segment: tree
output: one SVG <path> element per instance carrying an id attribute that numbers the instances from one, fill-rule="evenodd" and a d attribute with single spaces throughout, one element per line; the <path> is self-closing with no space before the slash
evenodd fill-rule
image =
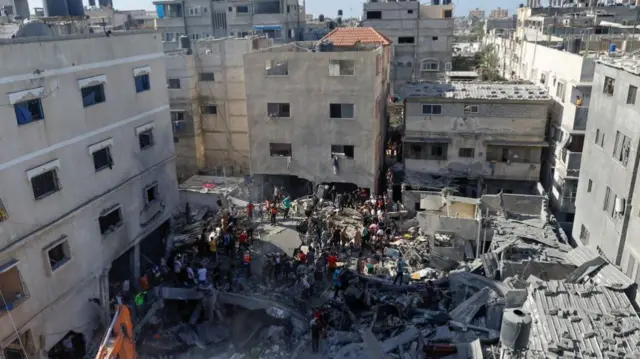
<path id="1" fill-rule="evenodd" d="M 497 81 L 502 79 L 499 73 L 499 59 L 496 48 L 493 44 L 489 44 L 480 52 L 478 67 L 477 66 L 478 71 L 481 76 L 482 80 L 489 81 Z"/>

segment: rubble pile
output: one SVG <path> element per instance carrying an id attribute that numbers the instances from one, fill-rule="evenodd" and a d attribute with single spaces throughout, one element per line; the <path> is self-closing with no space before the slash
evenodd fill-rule
<path id="1" fill-rule="evenodd" d="M 611 300 L 624 310 L 624 330 L 618 332 L 621 339 L 640 341 L 640 320 L 633 310 L 632 301 L 623 293 L 634 281 L 612 280 L 598 290 L 604 272 L 610 278 L 617 269 L 596 254 L 591 257 L 582 249 L 572 249 L 541 210 L 535 209 L 523 214 L 508 205 L 513 198 L 484 198 L 478 201 L 484 217 L 477 220 L 477 230 L 457 233 L 446 228 L 431 228 L 406 211 L 385 211 L 385 197 L 353 201 L 346 207 L 342 201 L 310 196 L 288 202 L 283 198 L 273 206 L 278 222 L 274 226 L 257 214 L 263 212 L 268 217 L 273 208 L 252 208 L 253 204 L 237 207 L 231 201 L 217 209 L 187 209 L 176 217 L 169 262 L 182 261 L 183 267 L 206 269 L 206 280 L 185 276 L 163 261 L 165 277 L 156 290 L 157 303 L 144 310 L 146 322 L 138 340 L 140 354 L 153 357 L 173 355 L 194 357 L 197 350 L 220 353 L 220 358 L 256 358 L 267 359 L 296 358 L 395 358 L 486 357 L 527 352 L 529 340 L 538 352 L 553 350 L 573 356 L 575 348 L 550 345 L 562 341 L 566 327 L 553 327 L 578 320 L 587 321 L 594 332 L 599 332 L 597 316 L 621 316 L 613 312 L 616 305 L 582 308 L 582 302 Z M 555 316 L 565 308 L 571 320 L 538 319 L 533 325 L 529 315 Z M 563 304 L 548 308 L 544 304 L 550 296 L 565 295 Z M 290 254 L 274 244 L 285 240 L 297 242 Z M 521 316 L 525 331 L 504 329 Z M 623 354 L 640 354 L 635 346 L 626 346 Z M 209 239 L 217 242 L 216 251 L 212 254 Z M 435 216 L 435 212 L 425 211 L 420 216 Z M 465 238 L 466 233 L 478 233 L 476 238 Z M 567 295 L 562 288 L 580 292 Z M 290 218 L 281 218 L 288 207 Z M 463 218 L 467 226 L 475 219 Z M 319 349 L 315 350 L 315 338 L 319 338 Z"/>

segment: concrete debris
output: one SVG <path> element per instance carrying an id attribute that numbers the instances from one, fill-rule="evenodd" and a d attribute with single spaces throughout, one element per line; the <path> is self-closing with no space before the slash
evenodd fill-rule
<path id="1" fill-rule="evenodd" d="M 640 320 L 633 309 L 633 301 L 622 291 L 634 283 L 601 257 L 581 248 L 571 250 L 568 239 L 546 209 L 546 201 L 537 196 L 499 195 L 460 199 L 444 193 L 424 193 L 419 201 L 427 208 L 421 212 L 384 210 L 395 206 L 384 196 L 371 198 L 359 192 L 341 192 L 323 186 L 315 194 L 291 201 L 280 188 L 277 199 L 267 207 L 261 203 L 239 202 L 224 198 L 213 206 L 177 214 L 170 255 L 154 268 L 158 273 L 156 302 L 141 307 L 142 318 L 138 348 L 142 357 L 158 357 L 203 350 L 226 353 L 224 358 L 296 359 L 301 358 L 366 359 L 480 358 L 529 353 L 574 356 L 584 352 L 594 357 L 620 357 L 615 354 L 638 355 L 635 344 L 640 342 Z M 518 316 L 520 312 L 524 323 L 532 323 L 530 338 L 518 337 L 522 331 L 507 327 Z M 524 320 L 533 314 L 535 321 Z"/>

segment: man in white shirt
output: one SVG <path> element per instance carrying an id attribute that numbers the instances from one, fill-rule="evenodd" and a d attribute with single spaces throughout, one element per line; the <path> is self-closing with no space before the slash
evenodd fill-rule
<path id="1" fill-rule="evenodd" d="M 207 269 L 203 266 L 205 265 L 201 265 L 197 272 L 198 277 L 198 281 L 201 285 L 205 285 L 207 282 Z"/>

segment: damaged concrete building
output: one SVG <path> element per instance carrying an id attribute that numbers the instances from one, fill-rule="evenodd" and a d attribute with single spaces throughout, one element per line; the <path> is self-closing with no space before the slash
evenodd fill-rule
<path id="1" fill-rule="evenodd" d="M 372 28 L 337 28 L 317 43 L 297 42 L 244 54 L 244 70 L 251 159 L 250 166 L 254 180 L 262 178 L 281 186 L 294 177 L 317 183 L 347 183 L 363 188 L 377 189 L 383 163 L 382 156 L 386 133 L 385 106 L 390 86 L 389 81 L 390 41 Z"/>
<path id="2" fill-rule="evenodd" d="M 405 152 L 404 158 L 405 184 L 414 189 L 438 190 L 444 188 L 452 188 L 454 192 L 470 197 L 478 197 L 485 193 L 493 194 L 497 192 L 534 194 L 540 175 L 542 149 L 549 145 L 545 140 L 548 108 L 550 104 L 550 98 L 546 90 L 534 85 L 526 84 L 484 83 L 461 82 L 457 83 L 422 83 L 407 85 L 403 88 L 403 95 L 406 99 L 403 143 Z"/>
<path id="3" fill-rule="evenodd" d="M 167 52 L 165 58 L 175 145 L 178 158 L 177 165 L 178 177 L 183 180 L 199 172 L 230 176 L 237 175 L 245 175 L 249 173 L 249 149 L 244 76 L 242 54 L 270 46 L 271 42 L 268 38 L 230 38 L 199 40 L 193 42 L 194 51 L 184 49 Z"/>
<path id="4" fill-rule="evenodd" d="M 109 282 L 140 277 L 141 257 L 158 258 L 164 255 L 164 240 L 178 195 L 162 45 L 156 32 L 129 32 L 123 33 L 4 39 L 0 41 L 0 81 L 5 105 L 0 108 L 0 134 L 0 294 L 3 300 L 0 312 L 0 346 L 5 357 L 41 357 L 58 358 L 68 347 L 62 344 L 62 338 L 68 338 L 78 354 L 88 346 L 97 323 L 106 323 L 109 313 Z"/>
<path id="5" fill-rule="evenodd" d="M 618 57 L 611 55 L 599 58 L 595 71 L 589 116 L 587 123 L 584 155 L 580 171 L 573 236 L 576 240 L 589 247 L 600 252 L 611 262 L 621 266 L 628 276 L 640 282 L 640 242 L 633 237 L 640 231 L 640 219 L 638 215 L 639 188 L 637 180 L 640 158 L 638 150 L 640 143 L 640 128 L 637 123 L 637 119 L 640 114 L 637 107 L 637 90 L 640 85 L 640 73 L 638 69 L 638 60 L 632 57 Z"/>

